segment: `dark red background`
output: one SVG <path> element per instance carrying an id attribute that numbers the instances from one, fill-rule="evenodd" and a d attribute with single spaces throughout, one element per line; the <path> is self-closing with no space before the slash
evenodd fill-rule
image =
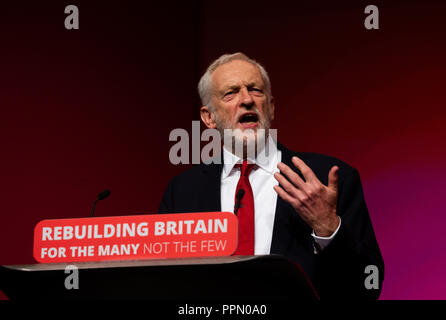
<path id="1" fill-rule="evenodd" d="M 0 191 L 1 211 L 0 236 L 0 264 L 33 263 L 32 252 L 33 226 L 42 219 L 86 217 L 98 192 L 109 187 L 112 196 L 97 205 L 96 216 L 155 212 L 167 182 L 186 167 L 170 165 L 168 153 L 173 143 L 168 140 L 170 131 L 176 128 L 191 130 L 191 121 L 199 119 L 199 100 L 195 90 L 198 79 L 209 63 L 223 53 L 242 51 L 261 62 L 269 72 L 276 104 L 276 126 L 280 141 L 291 149 L 324 153 L 338 157 L 357 168 L 361 174 L 367 203 L 386 265 L 386 275 L 381 298 L 388 299 L 446 298 L 446 249 L 443 235 L 446 222 L 443 198 L 446 173 L 445 132 L 443 128 L 446 116 L 444 83 L 446 54 L 444 13 L 446 5 L 439 1 L 383 1 L 305 1 L 297 3 L 278 1 L 227 3 L 214 1 L 138 2 L 83 1 L 43 4 L 29 1 L 2 5 L 0 9 L 0 87 L 1 125 Z M 70 4 L 78 5 L 80 12 L 80 30 L 70 31 L 64 28 L 64 7 Z M 366 30 L 364 8 L 369 4 L 377 5 L 380 11 L 380 30 Z"/>

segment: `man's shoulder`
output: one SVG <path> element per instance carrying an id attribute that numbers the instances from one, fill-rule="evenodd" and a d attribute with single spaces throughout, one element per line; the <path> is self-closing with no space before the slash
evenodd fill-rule
<path id="1" fill-rule="evenodd" d="M 209 164 L 200 163 L 193 165 L 180 173 L 174 177 L 170 180 L 174 183 L 178 183 L 185 182 L 191 183 L 197 182 L 204 178 L 209 174 L 216 174 L 221 173 L 221 165 L 213 163 Z"/>
<path id="2" fill-rule="evenodd" d="M 352 166 L 340 159 L 333 156 L 319 153 L 311 152 L 298 152 L 292 151 L 292 156 L 297 156 L 304 161 L 306 161 L 313 164 L 328 165 L 332 166 L 336 165 L 351 169 L 351 170 L 355 170 Z"/>
<path id="3" fill-rule="evenodd" d="M 357 171 L 354 167 L 347 163 L 333 156 L 319 153 L 311 152 L 305 152 L 293 151 L 288 149 L 282 145 L 279 145 L 279 149 L 282 153 L 282 162 L 289 164 L 292 163 L 292 157 L 296 156 L 306 163 L 313 171 L 322 171 L 324 174 L 330 170 L 330 168 L 336 165 L 340 168 L 339 173 L 351 174 Z"/>
<path id="4" fill-rule="evenodd" d="M 185 170 L 171 179 L 168 184 L 158 211 L 161 213 L 174 212 L 188 212 L 211 211 L 218 211 L 219 209 L 217 194 L 219 190 L 219 170 L 218 165 L 214 164 L 207 165 L 205 164 L 197 164 Z"/>

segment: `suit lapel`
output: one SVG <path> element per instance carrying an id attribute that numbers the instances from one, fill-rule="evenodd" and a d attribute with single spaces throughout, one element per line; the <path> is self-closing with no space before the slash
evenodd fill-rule
<path id="1" fill-rule="evenodd" d="M 277 254 L 285 255 L 292 241 L 291 234 L 286 230 L 290 230 L 290 220 L 289 211 L 287 207 L 289 205 L 279 196 L 277 196 L 277 200 L 275 214 L 273 230 L 273 234 L 270 253 Z M 278 143 L 278 148 L 281 152 L 282 157 L 281 161 L 289 166 L 289 160 L 290 156 L 288 150 Z"/>
<path id="2" fill-rule="evenodd" d="M 204 180 L 201 199 L 202 203 L 202 208 L 208 211 L 221 211 L 221 176 L 223 165 L 221 164 L 215 164 L 213 163 L 208 165 L 203 165 L 202 173 L 204 178 Z"/>
<path id="3" fill-rule="evenodd" d="M 307 247 L 308 243 L 308 236 L 311 231 L 309 227 L 303 221 L 291 206 L 278 195 L 277 199 L 275 215 L 271 248 L 271 253 L 277 254 L 288 255 L 290 248 L 295 246 L 293 242 L 298 241 L 302 246 Z M 293 155 L 290 151 L 278 143 L 278 148 L 282 154 L 282 162 L 289 166 L 294 170 L 297 171 L 297 170 L 292 163 L 291 159 Z"/>

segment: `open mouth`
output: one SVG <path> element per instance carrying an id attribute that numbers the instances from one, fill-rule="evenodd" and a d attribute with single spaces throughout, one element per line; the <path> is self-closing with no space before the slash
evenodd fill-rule
<path id="1" fill-rule="evenodd" d="M 251 128 L 256 127 L 259 119 L 258 120 L 258 115 L 255 113 L 246 113 L 242 115 L 241 115 L 239 119 L 239 123 L 244 127 L 247 128 Z"/>

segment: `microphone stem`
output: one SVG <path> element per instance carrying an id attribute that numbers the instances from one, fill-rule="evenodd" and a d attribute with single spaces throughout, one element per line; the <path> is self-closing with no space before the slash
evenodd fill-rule
<path id="1" fill-rule="evenodd" d="M 94 203 L 92 209 L 90 218 L 91 217 L 93 217 L 95 209 L 96 203 L 97 203 L 99 199 L 96 199 Z"/>
<path id="2" fill-rule="evenodd" d="M 241 199 L 237 199 L 237 201 L 235 205 L 234 212 L 234 213 L 237 217 L 237 213 L 239 209 L 241 206 Z"/>

